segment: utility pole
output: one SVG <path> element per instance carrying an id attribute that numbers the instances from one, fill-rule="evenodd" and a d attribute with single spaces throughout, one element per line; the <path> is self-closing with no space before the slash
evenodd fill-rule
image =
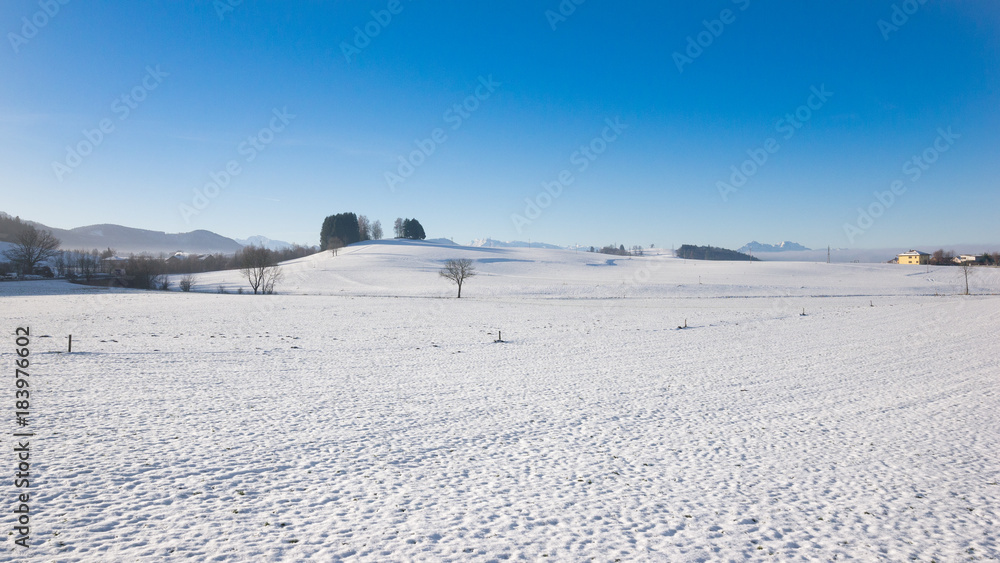
<path id="1" fill-rule="evenodd" d="M 830 247 L 828 244 L 828 256 L 827 263 L 829 264 L 831 261 Z"/>

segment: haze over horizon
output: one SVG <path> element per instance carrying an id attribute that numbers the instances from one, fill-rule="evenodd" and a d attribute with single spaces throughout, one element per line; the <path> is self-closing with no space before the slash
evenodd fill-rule
<path id="1" fill-rule="evenodd" d="M 691 6 L 557 2 L 446 6 L 402 0 L 300 5 L 215 1 L 88 4 L 12 0 L 0 16 L 6 44 L 0 50 L 0 166 L 4 171 L 2 211 L 65 230 L 101 222 L 172 233 L 204 229 L 235 239 L 257 235 L 307 245 L 316 245 L 323 216 L 349 210 L 381 221 L 388 234 L 396 217 L 418 217 L 429 238 L 531 240 L 561 245 L 706 244 L 736 249 L 752 240 L 773 243 L 790 240 L 811 248 L 929 248 L 952 243 L 1000 243 L 996 227 L 1000 100 L 1000 7 L 984 0 L 947 4 L 879 0 L 855 6 L 817 7 L 782 1 L 722 0 Z"/>

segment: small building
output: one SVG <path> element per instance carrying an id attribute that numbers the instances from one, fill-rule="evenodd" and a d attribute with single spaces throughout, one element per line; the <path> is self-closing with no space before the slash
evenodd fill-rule
<path id="1" fill-rule="evenodd" d="M 928 264 L 931 255 L 930 254 L 914 250 L 911 250 L 907 252 L 899 254 L 897 257 L 899 264 L 920 264 L 918 265 Z"/>
<path id="2" fill-rule="evenodd" d="M 976 264 L 983 261 L 984 257 L 983 255 L 976 255 L 962 254 L 953 260 L 959 264 L 966 263 Z"/>

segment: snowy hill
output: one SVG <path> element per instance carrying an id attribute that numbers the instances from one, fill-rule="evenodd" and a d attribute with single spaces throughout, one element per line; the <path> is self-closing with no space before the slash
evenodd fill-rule
<path id="1" fill-rule="evenodd" d="M 463 287 L 463 298 L 518 296 L 550 299 L 695 297 L 724 295 L 734 297 L 841 295 L 928 295 L 954 293 L 958 287 L 957 270 L 948 267 L 914 268 L 889 264 L 837 264 L 781 262 L 711 262 L 684 260 L 664 254 L 630 258 L 558 249 L 475 247 L 456 245 L 447 239 L 427 241 L 395 240 L 368 241 L 340 249 L 337 256 L 324 252 L 283 263 L 284 279 L 278 287 L 279 294 L 336 295 L 450 296 L 453 286 L 437 275 L 446 259 L 471 258 L 479 274 Z M 246 285 L 236 271 L 197 274 L 196 281 L 199 291 L 216 291 L 220 286 L 233 291 Z M 983 269 L 977 280 L 984 291 L 1000 292 L 1000 269 Z"/>

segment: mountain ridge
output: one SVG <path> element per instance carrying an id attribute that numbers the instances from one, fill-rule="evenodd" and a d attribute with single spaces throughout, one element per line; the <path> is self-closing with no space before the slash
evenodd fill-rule
<path id="1" fill-rule="evenodd" d="M 22 224 L 49 231 L 61 241 L 61 248 L 65 250 L 84 249 L 100 249 L 111 248 L 120 253 L 173 253 L 179 251 L 201 254 L 223 253 L 228 255 L 236 252 L 243 246 L 235 240 L 204 229 L 199 229 L 183 233 L 171 233 L 107 223 L 86 225 L 69 229 L 56 228 L 32 220 L 21 220 Z"/>
<path id="2" fill-rule="evenodd" d="M 763 243 L 754 240 L 737 249 L 738 252 L 746 253 L 751 252 L 774 252 L 797 251 L 804 251 L 813 250 L 798 243 L 786 240 L 776 245 Z"/>
<path id="3" fill-rule="evenodd" d="M 499 241 L 488 237 L 484 239 L 474 239 L 468 246 L 475 247 L 502 248 L 533 248 L 556 249 L 562 249 L 565 247 L 539 242 L 511 241 Z"/>

